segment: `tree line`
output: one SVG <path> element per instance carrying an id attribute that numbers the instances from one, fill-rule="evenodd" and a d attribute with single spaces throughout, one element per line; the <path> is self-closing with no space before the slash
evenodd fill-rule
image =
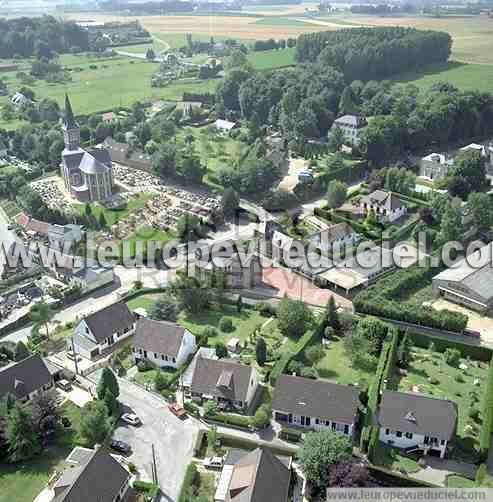
<path id="1" fill-rule="evenodd" d="M 9 19 L 0 19 L 0 58 L 27 57 L 52 57 L 54 53 L 62 53 L 89 50 L 88 32 L 74 22 L 58 20 L 51 16 L 46 16 L 29 18 L 25 17 Z"/>
<path id="2" fill-rule="evenodd" d="M 379 27 L 377 28 L 360 28 L 305 34 L 299 36 L 296 47 L 296 58 L 298 62 L 319 62 L 327 66 L 331 66 L 342 72 L 348 82 L 358 79 L 365 80 L 376 79 L 380 80 L 405 71 L 417 70 L 433 63 L 447 62 L 451 52 L 452 39 L 448 33 L 428 30 L 418 30 L 413 28 L 393 27 Z"/>

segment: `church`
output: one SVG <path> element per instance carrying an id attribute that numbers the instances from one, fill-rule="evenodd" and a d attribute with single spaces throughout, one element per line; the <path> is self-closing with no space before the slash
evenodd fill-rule
<path id="1" fill-rule="evenodd" d="M 73 197 L 82 202 L 104 201 L 112 198 L 113 181 L 112 164 L 109 152 L 102 148 L 97 148 L 86 150 L 80 147 L 80 129 L 75 119 L 70 101 L 66 94 L 65 99 L 65 109 L 62 124 L 65 146 L 62 155 L 61 173 L 66 187 Z"/>

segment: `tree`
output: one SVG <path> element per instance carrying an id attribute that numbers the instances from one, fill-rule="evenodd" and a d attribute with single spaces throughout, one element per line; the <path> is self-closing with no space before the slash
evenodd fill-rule
<path id="1" fill-rule="evenodd" d="M 346 488 L 359 487 L 367 487 L 369 480 L 369 473 L 367 468 L 361 461 L 349 456 L 342 458 L 337 462 L 329 467 L 328 477 L 329 487 L 342 487 Z"/>
<path id="2" fill-rule="evenodd" d="M 493 224 L 493 200 L 489 194 L 484 193 L 474 192 L 469 195 L 467 202 L 467 207 L 471 215 L 474 225 L 478 227 L 478 229 L 489 229 Z"/>
<path id="3" fill-rule="evenodd" d="M 221 201 L 221 206 L 224 214 L 226 218 L 231 218 L 235 216 L 238 209 L 239 208 L 240 198 L 237 192 L 231 187 L 227 187 L 224 192 Z"/>
<path id="4" fill-rule="evenodd" d="M 313 345 L 306 350 L 305 353 L 306 360 L 313 366 L 320 361 L 320 360 L 324 358 L 325 352 L 321 345 Z"/>
<path id="5" fill-rule="evenodd" d="M 266 427 L 270 423 L 271 415 L 271 408 L 266 404 L 264 404 L 258 408 L 254 416 L 251 420 L 251 426 L 257 429 L 262 429 Z"/>
<path id="6" fill-rule="evenodd" d="M 400 367 L 404 368 L 408 366 L 411 359 L 411 354 L 412 342 L 407 332 L 406 332 L 401 341 L 398 348 L 397 353 L 397 360 Z"/>
<path id="7" fill-rule="evenodd" d="M 236 68 L 242 67 L 247 64 L 248 60 L 244 52 L 239 49 L 234 49 L 226 59 L 224 65 L 226 70 L 230 70 Z"/>
<path id="8" fill-rule="evenodd" d="M 173 296 L 168 292 L 158 298 L 151 309 L 150 314 L 150 318 L 162 321 L 166 321 L 175 322 L 177 318 L 178 314 L 178 307 L 177 302 Z"/>
<path id="9" fill-rule="evenodd" d="M 356 104 L 356 99 L 353 92 L 351 87 L 347 86 L 343 91 L 339 103 L 339 115 L 349 115 L 347 114 L 353 115 L 358 113 L 358 108 Z"/>
<path id="10" fill-rule="evenodd" d="M 117 399 L 113 393 L 108 389 L 107 389 L 104 395 L 103 403 L 104 402 L 105 403 L 108 413 L 109 416 L 117 416 L 119 411 L 120 405 Z"/>
<path id="11" fill-rule="evenodd" d="M 463 236 L 462 212 L 460 207 L 456 207 L 450 201 L 446 208 L 441 221 L 439 236 L 439 242 L 442 244 L 452 241 L 458 241 Z"/>
<path id="12" fill-rule="evenodd" d="M 5 435 L 7 441 L 9 460 L 14 463 L 26 460 L 31 458 L 39 453 L 41 449 L 39 438 L 33 426 L 31 413 L 28 408 L 22 406 L 16 403 L 7 415 Z"/>
<path id="13" fill-rule="evenodd" d="M 226 345 L 222 342 L 217 342 L 215 345 L 216 356 L 220 359 L 228 356 L 228 351 Z"/>
<path id="14" fill-rule="evenodd" d="M 46 428 L 45 426 L 50 423 L 52 424 L 57 422 L 59 417 L 60 409 L 58 405 L 58 396 L 56 390 L 49 390 L 51 391 L 44 392 L 34 397 L 32 401 L 32 420 L 36 430 L 41 432 Z"/>
<path id="15" fill-rule="evenodd" d="M 285 296 L 281 301 L 278 308 L 278 326 L 281 332 L 284 336 L 297 338 L 302 336 L 310 326 L 313 319 L 312 313 L 302 301 L 292 300 Z"/>
<path id="16" fill-rule="evenodd" d="M 307 433 L 298 454 L 298 460 L 306 477 L 306 479 L 319 489 L 325 488 L 328 484 L 328 473 L 329 467 L 336 463 L 342 458 L 351 454 L 352 447 L 349 438 L 330 430 Z"/>
<path id="17" fill-rule="evenodd" d="M 31 319 L 34 324 L 39 329 L 40 325 L 44 325 L 47 337 L 49 337 L 49 321 L 53 318 L 54 313 L 49 305 L 43 301 L 38 303 L 37 303 L 31 307 L 30 314 Z"/>
<path id="18" fill-rule="evenodd" d="M 181 216 L 178 220 L 176 224 L 176 232 L 179 239 L 183 242 L 191 242 L 196 241 L 204 237 L 205 233 L 203 229 L 199 218 L 195 215 L 187 213 L 185 215 Z"/>
<path id="19" fill-rule="evenodd" d="M 102 444 L 110 431 L 110 426 L 108 418 L 108 409 L 103 401 L 96 400 L 86 403 L 82 409 L 80 425 L 79 431 L 81 436 L 88 444 L 92 446 L 97 443 Z"/>
<path id="20" fill-rule="evenodd" d="M 366 317 L 358 322 L 356 332 L 356 336 L 360 337 L 369 341 L 371 354 L 375 355 L 380 353 L 384 342 L 388 334 L 389 326 L 375 317 Z"/>
<path id="21" fill-rule="evenodd" d="M 179 271 L 176 275 L 176 279 L 169 285 L 170 292 L 176 299 L 180 310 L 184 309 L 190 312 L 197 313 L 203 311 L 209 304 L 211 300 L 211 293 L 210 289 L 207 285 L 202 283 L 195 277 L 188 277 L 187 271 Z"/>
<path id="22" fill-rule="evenodd" d="M 204 405 L 204 416 L 207 417 L 212 417 L 218 413 L 218 406 L 215 400 L 208 400 Z"/>
<path id="23" fill-rule="evenodd" d="M 406 195 L 410 194 L 414 191 L 416 183 L 416 176 L 413 172 L 404 168 L 392 167 L 383 170 L 384 172 L 384 188 L 389 191 L 394 191 Z"/>
<path id="24" fill-rule="evenodd" d="M 105 367 L 102 372 L 100 380 L 97 387 L 97 391 L 98 399 L 103 400 L 107 391 L 111 392 L 116 399 L 119 395 L 119 385 L 115 375 L 109 367 Z"/>
<path id="25" fill-rule="evenodd" d="M 146 53 L 146 59 L 149 61 L 154 61 L 156 57 L 156 55 L 152 47 L 148 49 Z"/>
<path id="26" fill-rule="evenodd" d="M 158 175 L 165 176 L 171 176 L 175 175 L 176 171 L 176 164 L 177 156 L 176 147 L 173 143 L 165 142 L 160 144 L 159 148 L 153 156 L 152 161 L 152 165 L 154 170 Z"/>
<path id="27" fill-rule="evenodd" d="M 337 180 L 332 180 L 329 184 L 327 192 L 327 199 L 328 205 L 331 209 L 335 209 L 339 207 L 343 204 L 346 199 L 347 195 L 347 187 L 344 183 Z"/>
<path id="28" fill-rule="evenodd" d="M 334 152 L 338 152 L 344 144 L 345 140 L 345 134 L 343 130 L 337 126 L 331 127 L 330 133 L 328 137 L 328 145 L 329 151 Z"/>
<path id="29" fill-rule="evenodd" d="M 264 338 L 260 337 L 257 338 L 256 347 L 256 359 L 257 363 L 261 366 L 265 366 L 264 365 L 267 359 L 267 347 Z"/>
<path id="30" fill-rule="evenodd" d="M 168 388 L 169 383 L 167 378 L 163 371 L 157 371 L 157 372 L 154 379 L 154 387 L 157 392 L 160 392 Z"/>
<path id="31" fill-rule="evenodd" d="M 337 307 L 333 296 L 331 295 L 328 302 L 324 313 L 323 324 L 323 328 L 331 327 L 336 332 L 340 330 L 340 324 L 339 315 L 337 311 Z"/>
<path id="32" fill-rule="evenodd" d="M 27 348 L 25 344 L 21 341 L 19 341 L 16 345 L 15 349 L 14 358 L 16 362 L 25 359 L 31 355 L 30 351 Z"/>
<path id="33" fill-rule="evenodd" d="M 468 190 L 465 196 L 472 192 L 479 192 L 487 185 L 485 160 L 479 151 L 463 151 L 458 154 L 454 161 L 454 167 L 452 171 L 453 178 L 462 178 L 467 185 Z"/>
<path id="34" fill-rule="evenodd" d="M 101 229 L 106 229 L 108 225 L 107 222 L 104 212 L 102 211 L 99 216 L 99 225 Z"/>

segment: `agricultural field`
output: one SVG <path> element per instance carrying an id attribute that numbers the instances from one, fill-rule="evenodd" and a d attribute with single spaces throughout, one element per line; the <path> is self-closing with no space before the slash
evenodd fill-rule
<path id="1" fill-rule="evenodd" d="M 88 114 L 108 110 L 121 106 L 128 106 L 138 100 L 164 99 L 175 101 L 181 100 L 184 92 L 213 92 L 218 81 L 214 80 L 202 81 L 194 78 L 180 79 L 163 88 L 152 88 L 150 84 L 151 75 L 155 72 L 158 67 L 156 63 L 122 57 L 108 58 L 104 59 L 86 55 L 61 55 L 60 60 L 61 64 L 72 69 L 71 73 L 72 81 L 61 84 L 51 84 L 39 79 L 31 87 L 35 93 L 38 100 L 47 97 L 57 100 L 62 106 L 65 92 L 70 94 L 72 105 L 78 114 Z M 14 90 L 21 85 L 17 80 L 14 72 L 9 72 L 2 75 L 10 89 Z M 0 105 L 7 101 L 9 97 L 0 97 Z"/>
<path id="2" fill-rule="evenodd" d="M 477 90 L 483 92 L 493 92 L 493 65 L 479 64 L 470 64 L 455 62 L 449 62 L 445 64 L 434 65 L 418 73 L 413 72 L 400 75 L 394 78 L 395 82 L 403 84 L 413 84 L 423 90 L 427 90 L 434 84 L 438 82 L 446 82 L 453 85 L 462 90 L 467 91 L 472 91 Z"/>
<path id="3" fill-rule="evenodd" d="M 247 55 L 248 60 L 256 70 L 267 70 L 295 65 L 295 48 L 287 48 L 280 50 L 275 50 L 251 52 Z"/>

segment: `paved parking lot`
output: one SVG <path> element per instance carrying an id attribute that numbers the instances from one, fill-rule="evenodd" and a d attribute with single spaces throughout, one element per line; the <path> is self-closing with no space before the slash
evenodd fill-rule
<path id="1" fill-rule="evenodd" d="M 142 425 L 138 428 L 120 422 L 114 432 L 114 438 L 128 443 L 133 448 L 128 460 L 144 471 L 147 478 L 151 480 L 152 450 L 152 444 L 155 450 L 159 483 L 164 495 L 162 501 L 176 501 L 180 490 L 185 471 L 192 458 L 199 427 L 198 422 L 191 418 L 182 421 L 177 418 L 168 410 L 165 402 L 158 397 L 123 379 L 119 379 L 120 391 L 119 399 L 124 407 L 124 412 L 132 412 L 138 415 L 142 421 Z"/>

